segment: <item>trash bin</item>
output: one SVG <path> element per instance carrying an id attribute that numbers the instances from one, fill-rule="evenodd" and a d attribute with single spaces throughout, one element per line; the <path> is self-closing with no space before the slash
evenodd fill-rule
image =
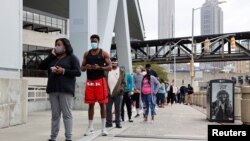
<path id="1" fill-rule="evenodd" d="M 207 92 L 207 118 L 209 121 L 218 122 L 234 122 L 234 83 L 232 80 L 222 79 L 215 79 L 217 80 L 212 80 L 209 82 L 209 86 Z"/>

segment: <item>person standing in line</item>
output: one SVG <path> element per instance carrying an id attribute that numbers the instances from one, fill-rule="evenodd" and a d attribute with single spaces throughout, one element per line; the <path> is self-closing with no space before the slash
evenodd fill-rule
<path id="1" fill-rule="evenodd" d="M 188 104 L 192 105 L 192 100 L 193 92 L 193 88 L 189 83 L 188 85 L 188 89 L 187 87 L 188 91 L 187 100 L 186 106 Z"/>
<path id="2" fill-rule="evenodd" d="M 109 134 L 108 133 L 105 126 L 106 118 L 106 105 L 108 102 L 108 88 L 105 76 L 105 71 L 110 71 L 112 67 L 111 61 L 108 53 L 105 51 L 99 48 L 100 37 L 99 36 L 94 34 L 90 37 L 91 43 L 91 49 L 88 51 L 84 53 L 83 61 L 82 63 L 81 70 L 83 71 L 87 71 L 87 78 L 85 94 L 85 103 L 90 105 L 89 106 L 88 113 L 89 123 L 88 127 L 84 135 L 87 136 L 94 133 L 93 123 L 94 111 L 94 106 L 96 101 L 98 101 L 100 108 L 102 127 L 102 128 L 101 132 L 103 136 L 107 136 Z"/>
<path id="3" fill-rule="evenodd" d="M 44 59 L 41 63 L 39 67 L 44 70 L 48 70 L 48 79 L 46 92 L 49 94 L 49 99 L 51 106 L 52 116 L 51 123 L 51 135 L 49 141 L 55 141 L 57 137 L 59 131 L 61 115 L 62 113 L 64 124 L 66 141 L 72 141 L 72 104 L 75 91 L 75 87 L 76 77 L 79 77 L 81 75 L 80 64 L 78 59 L 73 53 L 73 48 L 72 48 L 69 40 L 65 38 L 60 38 L 55 41 L 55 46 L 56 46 L 48 56 L 48 57 Z"/>
<path id="4" fill-rule="evenodd" d="M 185 96 L 187 91 L 187 87 L 183 84 L 180 88 L 180 103 L 183 103 L 184 105 L 185 101 Z"/>
<path id="5" fill-rule="evenodd" d="M 158 106 L 158 107 L 163 108 L 164 108 L 165 98 L 166 93 L 164 80 L 163 79 L 159 79 L 160 85 L 159 89 L 156 95 L 157 99 L 157 102 L 156 102 Z"/>
<path id="6" fill-rule="evenodd" d="M 106 112 L 107 112 L 106 127 L 108 128 L 113 126 L 112 121 L 112 110 L 113 104 L 114 102 L 115 118 L 116 128 L 122 128 L 121 123 L 120 125 L 121 119 L 121 107 L 125 85 L 125 68 L 123 67 L 119 67 L 118 64 L 116 57 L 111 59 L 112 65 L 112 69 L 108 74 L 107 80 L 109 88 L 109 100 L 108 100 Z"/>
<path id="7" fill-rule="evenodd" d="M 167 89 L 168 94 L 167 99 L 167 106 L 171 101 L 171 104 L 172 106 L 175 100 L 175 96 L 173 88 L 174 90 L 174 80 L 172 80 L 172 81 L 169 85 Z"/>
<path id="8" fill-rule="evenodd" d="M 148 69 L 147 72 L 145 76 L 143 77 L 142 82 L 141 91 L 141 95 L 142 103 L 145 105 L 142 107 L 145 107 L 144 116 L 144 122 L 146 122 L 148 121 L 149 107 L 151 111 L 151 120 L 154 121 L 154 115 L 156 115 L 155 111 L 156 99 L 156 95 L 160 86 L 160 84 L 158 80 L 153 76 L 150 73 Z"/>
<path id="9" fill-rule="evenodd" d="M 136 113 L 135 118 L 140 116 L 140 99 L 141 89 L 142 79 L 144 75 L 142 74 L 143 70 L 143 67 L 140 65 L 136 67 L 136 74 L 134 74 L 133 78 L 134 84 L 134 88 L 132 97 L 133 101 L 134 101 L 136 102 L 135 107 L 136 105 L 136 109 L 137 115 Z"/>
<path id="10" fill-rule="evenodd" d="M 125 92 L 124 92 L 122 104 L 121 109 L 121 117 L 123 122 L 124 120 L 124 105 L 126 104 L 127 109 L 128 119 L 129 122 L 133 122 L 132 118 L 131 120 L 132 114 L 131 96 L 133 88 L 133 78 L 131 74 L 130 73 L 126 73 L 125 78 L 126 85 L 125 86 Z"/>
<path id="11" fill-rule="evenodd" d="M 146 64 L 145 68 L 147 69 L 145 70 L 148 70 L 150 75 L 152 75 L 157 78 L 158 76 L 156 72 L 152 69 L 151 68 L 151 64 Z"/>

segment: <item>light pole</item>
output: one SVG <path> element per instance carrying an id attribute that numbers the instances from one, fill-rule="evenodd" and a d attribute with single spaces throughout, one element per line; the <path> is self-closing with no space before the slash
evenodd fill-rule
<path id="1" fill-rule="evenodd" d="M 190 64 L 191 62 L 190 66 L 191 64 L 190 71 L 191 81 L 191 85 L 193 88 L 194 74 L 194 14 L 195 10 L 201 9 L 201 7 L 197 7 L 199 8 L 192 8 L 192 41 L 191 45 L 192 49 L 191 57 L 191 61 Z"/>

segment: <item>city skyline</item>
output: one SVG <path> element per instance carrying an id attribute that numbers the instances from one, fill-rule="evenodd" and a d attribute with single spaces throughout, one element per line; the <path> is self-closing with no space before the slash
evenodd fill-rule
<path id="1" fill-rule="evenodd" d="M 250 11 L 249 7 L 250 5 L 250 1 L 248 0 L 241 0 L 240 2 L 237 0 L 225 0 L 228 1 L 224 4 L 220 5 L 223 11 L 224 15 L 224 30 L 223 28 L 224 33 L 250 31 L 250 27 L 247 25 L 250 25 L 250 18 L 246 18 L 250 16 Z M 192 8 L 197 8 L 201 7 L 205 0 L 191 0 L 187 1 L 179 0 L 175 0 L 175 37 L 180 37 L 191 36 L 191 26 L 192 18 L 191 20 L 192 12 Z M 146 32 L 146 40 L 157 39 L 158 37 L 158 15 L 157 17 L 158 9 L 158 1 L 156 0 L 139 0 L 140 4 L 144 23 Z M 194 19 L 195 23 L 194 28 L 194 35 L 200 35 L 200 11 L 196 11 L 194 15 Z M 240 8 L 236 10 L 235 9 L 235 8 Z"/>

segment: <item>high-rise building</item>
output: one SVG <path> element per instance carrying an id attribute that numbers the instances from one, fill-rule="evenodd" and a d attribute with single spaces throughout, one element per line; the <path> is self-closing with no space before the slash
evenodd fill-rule
<path id="1" fill-rule="evenodd" d="M 223 33 L 223 14 L 222 10 L 219 6 L 218 4 L 219 4 L 218 0 L 206 0 L 206 2 L 202 5 L 201 10 L 201 35 L 218 34 Z M 200 65 L 204 70 L 208 70 L 208 71 L 212 69 L 213 70 L 215 69 L 222 70 L 225 65 L 225 62 L 213 62 L 209 63 L 201 63 Z M 218 46 L 216 45 L 211 48 Z M 208 67 L 209 66 L 211 67 Z"/>
<path id="2" fill-rule="evenodd" d="M 158 0 L 158 39 L 160 39 L 173 38 L 175 35 L 175 0 Z M 159 54 L 160 55 L 165 54 L 168 47 L 164 48 Z M 171 65 L 165 66 L 168 69 L 166 70 L 172 71 L 169 69 L 173 68 L 173 63 L 171 67 Z"/>
<path id="3" fill-rule="evenodd" d="M 206 2 L 202 5 L 201 12 L 201 35 L 216 34 L 223 33 L 223 13 L 221 8 L 220 8 L 218 4 L 218 0 L 206 0 Z"/>
<path id="4" fill-rule="evenodd" d="M 173 0 L 159 0 L 158 3 L 158 37 L 159 39 L 172 38 L 175 36 L 175 29 L 174 31 L 175 25 L 175 1 Z"/>

